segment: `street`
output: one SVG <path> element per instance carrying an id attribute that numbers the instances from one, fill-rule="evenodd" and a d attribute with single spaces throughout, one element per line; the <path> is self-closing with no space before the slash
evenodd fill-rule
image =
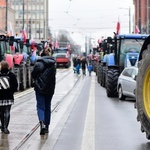
<path id="1" fill-rule="evenodd" d="M 19 93 L 18 96 L 16 94 L 16 102 L 11 111 L 10 131 L 10 135 L 4 135 L 0 132 L 1 138 L 1 142 L 0 149 L 6 149 L 13 150 L 11 149 L 32 150 L 34 149 L 39 150 L 128 150 L 149 150 L 150 146 L 149 142 L 146 138 L 144 133 L 142 134 L 140 130 L 140 123 L 136 119 L 137 112 L 134 106 L 135 101 L 130 99 L 124 100 L 126 101 L 121 101 L 117 98 L 109 98 L 106 96 L 106 92 L 104 88 L 100 86 L 97 82 L 97 77 L 93 71 L 91 77 L 87 75 L 85 76 L 81 75 L 77 76 L 77 75 L 73 73 L 73 68 L 67 69 L 57 69 L 57 84 L 55 94 L 53 98 L 52 107 L 52 118 L 50 127 L 50 131 L 48 135 L 40 136 L 39 131 L 38 122 L 36 112 L 36 105 L 34 93 L 33 89 L 30 89 L 23 94 Z M 20 105 L 20 100 L 22 102 Z"/>

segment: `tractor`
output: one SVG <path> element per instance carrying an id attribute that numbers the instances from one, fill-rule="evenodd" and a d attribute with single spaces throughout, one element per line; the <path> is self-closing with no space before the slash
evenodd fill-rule
<path id="1" fill-rule="evenodd" d="M 0 35 L 0 61 L 5 60 L 7 61 L 12 72 L 14 72 L 17 78 L 18 84 L 18 91 L 23 90 L 24 90 L 31 87 L 31 73 L 32 67 L 36 60 L 37 59 L 33 57 L 36 57 L 31 50 L 31 46 L 28 39 L 27 39 L 25 44 L 21 38 L 22 37 L 15 37 L 13 36 L 9 37 L 4 35 Z"/>
<path id="2" fill-rule="evenodd" d="M 26 88 L 30 88 L 31 86 L 32 79 L 31 78 L 31 73 L 34 65 L 37 59 L 37 55 L 36 52 L 37 48 L 37 44 L 35 42 L 31 41 L 28 39 L 27 38 L 25 42 L 20 38 L 14 38 L 15 52 L 13 55 L 14 63 L 14 71 L 16 75 L 17 73 L 19 84 L 20 82 L 20 90 L 25 90 Z"/>
<path id="3" fill-rule="evenodd" d="M 138 120 L 141 124 L 141 132 L 145 132 L 146 134 L 146 138 L 149 139 L 150 139 L 150 93 L 149 95 L 150 87 L 150 52 L 150 36 L 148 36 L 145 41 L 143 45 L 142 46 L 139 57 L 138 64 L 138 73 L 136 77 L 136 98 L 135 107 L 137 110 L 137 122 Z"/>
<path id="4" fill-rule="evenodd" d="M 112 42 L 113 42 L 111 37 L 107 37 L 107 39 L 104 39 L 100 44 L 99 42 L 99 47 L 101 50 L 100 55 L 97 66 L 97 73 L 98 83 L 103 87 L 105 87 L 106 83 L 105 85 L 106 81 L 106 68 L 107 70 L 106 66 L 107 54 L 109 54 L 113 52 L 113 47 Z"/>
<path id="5" fill-rule="evenodd" d="M 118 78 L 120 74 L 125 67 L 132 66 L 136 66 L 137 64 L 139 54 L 144 41 L 148 36 L 149 35 L 141 34 L 121 34 L 117 35 L 115 34 L 114 38 L 110 39 L 112 38 L 107 39 L 107 44 L 109 45 L 110 49 L 107 47 L 107 54 L 105 60 L 104 65 L 103 64 L 102 68 L 105 72 L 103 79 L 102 79 L 106 88 L 106 92 L 108 97 L 118 97 L 117 86 Z M 103 67 L 104 66 L 105 70 Z"/>

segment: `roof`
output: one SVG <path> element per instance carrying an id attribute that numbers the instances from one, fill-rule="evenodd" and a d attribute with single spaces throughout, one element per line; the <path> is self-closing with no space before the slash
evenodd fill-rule
<path id="1" fill-rule="evenodd" d="M 146 34 L 120 34 L 116 36 L 118 37 L 116 38 L 129 39 L 145 39 L 150 35 Z"/>

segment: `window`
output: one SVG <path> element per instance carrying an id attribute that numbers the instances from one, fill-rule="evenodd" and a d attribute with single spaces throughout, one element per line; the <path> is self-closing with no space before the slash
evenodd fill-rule
<path id="1" fill-rule="evenodd" d="M 131 68 L 129 69 L 130 68 L 126 69 L 123 71 L 122 75 L 130 77 L 132 76 L 132 69 Z"/>

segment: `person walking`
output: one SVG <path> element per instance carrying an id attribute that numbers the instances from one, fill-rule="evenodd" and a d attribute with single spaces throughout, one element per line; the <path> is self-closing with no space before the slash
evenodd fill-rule
<path id="1" fill-rule="evenodd" d="M 76 63 L 76 72 L 78 76 L 80 73 L 81 61 L 81 60 L 80 56 L 77 56 Z"/>
<path id="2" fill-rule="evenodd" d="M 86 75 L 86 70 L 87 62 L 86 57 L 83 56 L 81 59 L 81 63 L 82 73 L 84 75 Z"/>
<path id="3" fill-rule="evenodd" d="M 37 113 L 40 124 L 40 135 L 44 135 L 44 134 L 49 132 L 49 128 L 51 117 L 51 103 L 53 95 L 55 90 L 56 76 L 56 63 L 54 59 L 50 56 L 51 54 L 48 48 L 41 55 L 43 56 L 39 58 L 35 64 L 33 70 L 31 74 L 32 78 L 34 81 L 34 88 L 36 97 L 37 105 Z"/>
<path id="4" fill-rule="evenodd" d="M 72 62 L 73 60 L 73 70 L 75 74 L 76 72 L 77 60 L 77 56 L 74 56 Z"/>
<path id="5" fill-rule="evenodd" d="M 14 104 L 14 94 L 17 90 L 18 86 L 17 80 L 15 74 L 10 71 L 9 69 L 9 65 L 6 61 L 2 61 L 0 64 L 1 65 L 0 76 L 0 112 L 1 116 L 0 114 L 1 124 L 1 130 L 4 134 L 8 134 L 11 132 L 8 129 L 10 119 L 10 115 L 11 105 Z"/>
<path id="6" fill-rule="evenodd" d="M 88 67 L 89 76 L 91 76 L 91 71 L 92 73 L 93 68 L 90 62 L 88 66 L 87 69 Z"/>

